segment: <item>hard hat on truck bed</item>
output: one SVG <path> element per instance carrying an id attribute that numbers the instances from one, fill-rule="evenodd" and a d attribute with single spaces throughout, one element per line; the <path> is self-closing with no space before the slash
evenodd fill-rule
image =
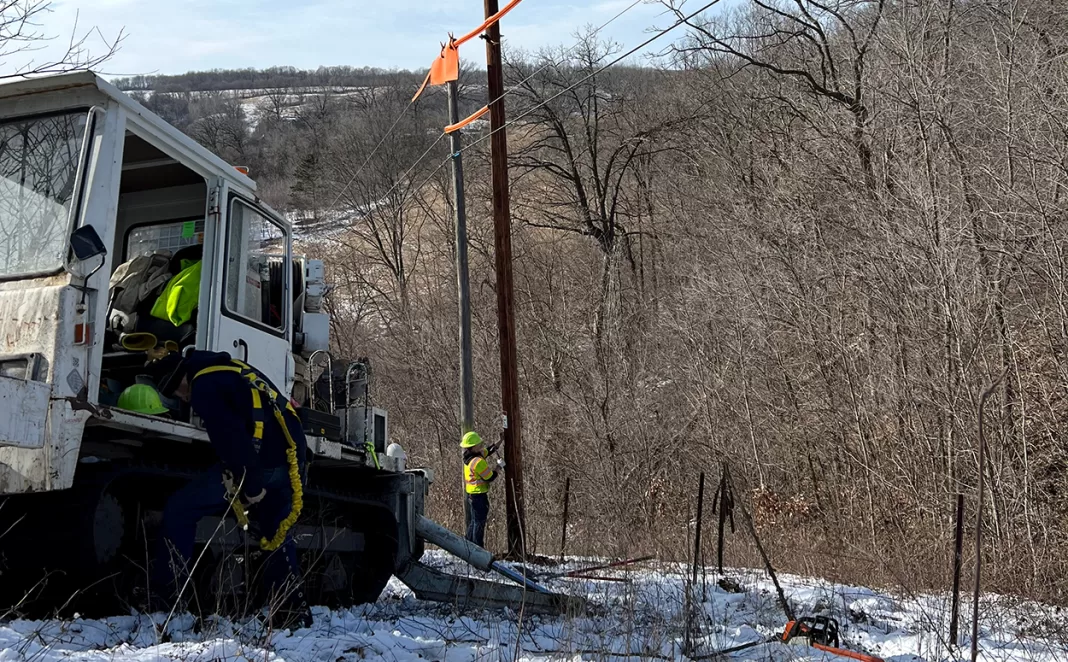
<path id="1" fill-rule="evenodd" d="M 123 391 L 119 397 L 117 404 L 118 408 L 143 414 L 156 415 L 170 411 L 162 403 L 159 394 L 153 387 L 146 384 L 134 384 Z"/>

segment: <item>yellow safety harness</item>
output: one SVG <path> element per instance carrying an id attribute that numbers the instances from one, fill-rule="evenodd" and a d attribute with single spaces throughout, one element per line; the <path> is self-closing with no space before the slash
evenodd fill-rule
<path id="1" fill-rule="evenodd" d="M 261 548 L 270 552 L 281 546 L 289 529 L 294 525 L 302 509 L 302 490 L 297 453 L 297 446 L 286 423 L 283 410 L 287 410 L 296 417 L 297 413 L 288 399 L 275 390 L 254 368 L 239 360 L 233 359 L 230 366 L 221 365 L 208 367 L 196 373 L 194 380 L 204 375 L 219 372 L 235 372 L 248 381 L 251 388 L 254 427 L 253 437 L 257 442 L 263 439 L 265 422 L 264 399 L 269 403 L 287 441 L 286 453 L 288 464 L 288 470 L 292 492 L 292 504 L 290 513 L 282 520 L 272 538 L 263 537 L 260 541 Z M 243 527 L 248 528 L 248 518 L 243 505 L 236 498 L 231 501 L 236 518 Z"/>

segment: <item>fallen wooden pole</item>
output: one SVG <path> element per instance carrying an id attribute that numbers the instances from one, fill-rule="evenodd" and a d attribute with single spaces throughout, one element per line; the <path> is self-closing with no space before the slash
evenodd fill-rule
<path id="1" fill-rule="evenodd" d="M 795 619 L 794 614 L 792 609 L 778 580 L 777 575 L 768 555 L 757 533 L 751 516 L 744 502 L 740 502 L 742 513 L 744 523 L 753 540 L 764 563 L 765 568 L 773 582 L 778 598 L 780 604 L 789 622 Z M 731 492 L 736 491 L 732 477 L 731 482 Z"/>
<path id="2" fill-rule="evenodd" d="M 599 570 L 622 567 L 632 565 L 637 563 L 654 559 L 654 556 L 645 556 L 632 559 L 623 560 L 605 564 L 575 569 L 571 571 L 559 573 L 534 573 L 541 579 L 550 579 L 567 577 L 571 577 Z"/>
<path id="3" fill-rule="evenodd" d="M 596 576 L 580 574 L 568 575 L 567 577 L 571 579 L 582 579 L 598 581 L 626 582 L 630 580 L 627 578 L 608 577 L 600 576 Z"/>
<path id="4" fill-rule="evenodd" d="M 656 557 L 650 556 L 645 556 L 632 559 L 618 561 L 602 565 L 588 567 L 574 570 L 563 574 L 562 576 L 571 576 L 576 574 L 585 573 L 598 570 L 621 567 L 630 565 L 645 561 L 651 560 Z"/>

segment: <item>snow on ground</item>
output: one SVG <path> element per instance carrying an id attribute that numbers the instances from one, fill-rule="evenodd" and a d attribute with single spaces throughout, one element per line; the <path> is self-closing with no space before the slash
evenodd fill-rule
<path id="1" fill-rule="evenodd" d="M 235 660 L 353 662 L 359 660 L 468 662 L 586 660 L 686 660 L 686 568 L 677 564 L 659 564 L 634 570 L 605 571 L 605 575 L 627 579 L 622 582 L 546 579 L 548 587 L 585 596 L 590 607 L 578 617 L 530 617 L 504 610 L 455 613 L 450 606 L 419 601 L 401 584 L 393 579 L 379 603 L 336 612 L 315 607 L 313 628 L 269 633 L 255 619 L 237 623 L 213 617 L 201 623 L 188 614 L 174 616 L 162 632 L 165 615 L 127 615 L 98 620 L 13 621 L 0 625 L 0 662 L 46 662 L 69 660 L 136 662 L 162 660 L 211 662 Z M 947 649 L 947 596 L 901 595 L 786 575 L 780 579 L 793 607 L 800 615 L 832 614 L 842 625 L 843 645 L 880 656 L 889 662 L 926 662 L 967 659 L 968 648 L 950 653 Z M 689 619 L 694 656 L 781 633 L 784 622 L 771 581 L 760 571 L 730 570 L 722 586 L 713 572 L 695 588 L 695 618 Z M 990 595 L 982 602 L 980 660 L 1004 662 L 1068 660 L 1068 638 L 1061 634 L 1064 616 L 1059 609 Z M 731 660 L 846 660 L 811 648 L 774 643 L 733 654 Z M 438 553 L 429 553 L 424 562 L 460 573 L 469 571 Z M 585 561 L 571 560 L 567 567 L 583 567 Z M 969 620 L 964 619 L 961 631 L 970 632 Z"/>

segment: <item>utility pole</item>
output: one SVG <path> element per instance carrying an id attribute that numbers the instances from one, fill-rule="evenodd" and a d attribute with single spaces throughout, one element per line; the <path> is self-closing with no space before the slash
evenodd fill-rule
<path id="1" fill-rule="evenodd" d="M 514 309 L 509 184 L 507 160 L 508 151 L 505 124 L 504 88 L 500 30 L 499 21 L 495 21 L 486 29 L 488 88 L 490 110 L 493 204 L 495 247 L 495 256 L 502 393 L 502 407 L 505 418 L 504 440 L 507 529 L 509 555 L 513 558 L 525 558 L 525 516 L 517 360 Z M 488 19 L 499 11 L 498 0 L 484 0 L 485 15 Z"/>
<path id="2" fill-rule="evenodd" d="M 450 132 L 450 147 L 452 155 L 452 165 L 455 221 L 456 267 L 458 290 L 460 354 L 461 407 L 462 435 L 473 429 L 473 391 L 471 321 L 466 215 L 461 148 L 461 133 L 458 129 Z M 448 110 L 451 124 L 459 123 L 458 85 L 456 80 L 448 83 Z"/>
<path id="3" fill-rule="evenodd" d="M 452 157 L 453 191 L 454 197 L 456 268 L 458 290 L 461 398 L 461 437 L 473 429 L 473 391 L 471 323 L 466 213 L 461 150 L 461 133 L 458 128 L 450 133 L 450 146 Z M 447 88 L 449 120 L 451 125 L 459 122 L 458 81 L 449 81 Z M 470 526 L 472 514 L 465 497 L 465 525 Z"/>

